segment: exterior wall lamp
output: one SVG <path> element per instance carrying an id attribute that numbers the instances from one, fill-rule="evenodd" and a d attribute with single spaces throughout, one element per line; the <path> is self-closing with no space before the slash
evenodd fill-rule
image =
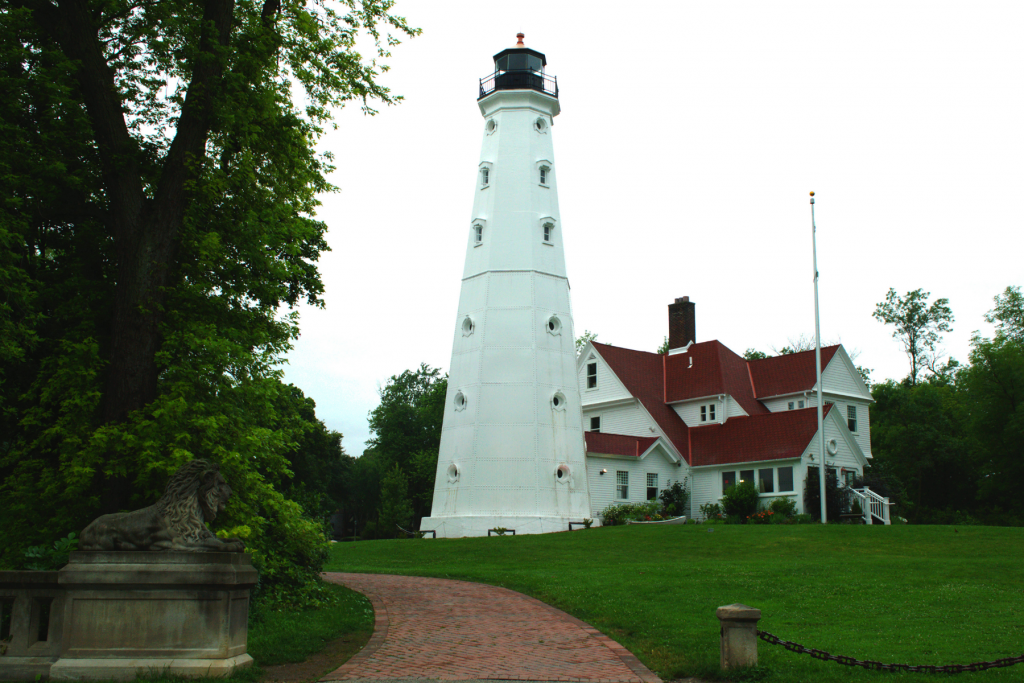
<path id="1" fill-rule="evenodd" d="M 607 473 L 607 469 L 603 469 L 598 473 L 601 475 L 603 475 Z"/>

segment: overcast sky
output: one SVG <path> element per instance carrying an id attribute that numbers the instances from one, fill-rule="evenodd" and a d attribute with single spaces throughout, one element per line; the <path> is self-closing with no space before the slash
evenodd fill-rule
<path id="1" fill-rule="evenodd" d="M 367 416 L 388 378 L 423 362 L 448 370 L 483 127 L 476 99 L 479 79 L 493 71 L 492 56 L 526 33 L 526 45 L 547 54 L 548 72 L 558 78 L 562 110 L 553 130 L 563 237 L 577 334 L 592 329 L 602 342 L 654 352 L 667 333 L 667 304 L 686 294 L 696 303 L 698 341 L 717 339 L 739 354 L 751 347 L 767 351 L 814 329 L 809 190 L 816 190 L 822 338 L 841 341 L 878 380 L 905 377 L 909 365 L 896 339 L 870 315 L 891 286 L 901 294 L 920 287 L 948 300 L 957 320 L 943 345 L 952 356 L 966 361 L 972 331 L 992 334 L 982 317 L 1006 286 L 1024 284 L 1024 2 L 564 2 L 399 1 L 395 9 L 424 33 L 396 48 L 383 82 L 406 100 L 370 118 L 348 107 L 322 145 L 336 155 L 338 194 L 324 197 L 319 217 L 329 225 L 330 252 L 320 260 L 327 308 L 301 310 L 302 335 L 288 359 L 285 378 L 316 400 L 318 417 L 343 434 L 346 451 L 359 456 L 368 437 Z"/>

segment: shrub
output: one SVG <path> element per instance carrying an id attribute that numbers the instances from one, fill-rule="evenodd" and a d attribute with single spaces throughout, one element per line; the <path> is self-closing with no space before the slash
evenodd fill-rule
<path id="1" fill-rule="evenodd" d="M 795 524 L 809 524 L 814 523 L 814 519 L 812 515 L 804 513 L 794 515 L 791 521 Z"/>
<path id="2" fill-rule="evenodd" d="M 723 495 L 722 507 L 725 513 L 729 518 L 736 518 L 743 524 L 749 517 L 757 512 L 759 500 L 759 491 L 756 485 L 751 481 L 742 481 L 726 489 Z"/>
<path id="3" fill-rule="evenodd" d="M 658 513 L 660 506 L 659 501 L 650 501 L 643 503 L 627 503 L 613 504 L 606 507 L 601 514 L 603 526 L 612 526 L 626 523 L 628 521 L 654 521 L 663 518 Z"/>
<path id="4" fill-rule="evenodd" d="M 701 505 L 699 509 L 702 517 L 705 521 L 715 521 L 723 519 L 723 511 L 721 507 L 718 503 L 706 503 Z"/>
<path id="5" fill-rule="evenodd" d="M 796 513 L 796 502 L 793 498 L 787 497 L 773 498 L 768 505 L 768 509 L 781 518 L 792 518 Z"/>
<path id="6" fill-rule="evenodd" d="M 665 514 L 672 516 L 679 516 L 684 514 L 688 511 L 689 501 L 689 492 L 687 489 L 687 484 L 688 478 L 684 478 L 682 482 L 676 481 L 662 491 L 659 497 Z"/>
<path id="7" fill-rule="evenodd" d="M 38 571 L 58 570 L 68 563 L 70 553 L 76 549 L 79 541 L 74 532 L 65 537 L 58 540 L 51 547 L 44 545 L 27 547 L 24 552 L 24 567 L 29 570 Z"/>

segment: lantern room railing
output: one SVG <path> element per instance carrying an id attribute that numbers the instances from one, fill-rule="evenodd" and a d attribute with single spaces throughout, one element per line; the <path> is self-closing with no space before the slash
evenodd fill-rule
<path id="1" fill-rule="evenodd" d="M 513 90 L 530 89 L 558 98 L 557 78 L 538 71 L 527 69 L 521 70 L 497 71 L 487 77 L 480 79 L 479 100 L 497 90 Z"/>

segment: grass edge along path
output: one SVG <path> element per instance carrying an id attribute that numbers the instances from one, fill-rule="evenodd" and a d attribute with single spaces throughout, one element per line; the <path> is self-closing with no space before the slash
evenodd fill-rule
<path id="1" fill-rule="evenodd" d="M 988 527 L 802 525 L 730 526 L 723 525 L 651 526 L 605 528 L 535 536 L 359 542 L 334 545 L 326 571 L 405 574 L 477 581 L 521 591 L 586 621 L 633 652 L 642 662 L 666 680 L 691 676 L 720 680 L 716 607 L 738 601 L 762 609 L 761 629 L 808 646 L 862 659 L 914 664 L 966 663 L 1020 655 L 1024 644 L 1024 529 Z M 928 674 L 880 673 L 823 662 L 759 642 L 759 670 L 737 675 L 782 683 L 816 681 L 935 681 Z M 1024 664 L 1009 668 L 957 675 L 956 681 L 1024 681 Z"/>

